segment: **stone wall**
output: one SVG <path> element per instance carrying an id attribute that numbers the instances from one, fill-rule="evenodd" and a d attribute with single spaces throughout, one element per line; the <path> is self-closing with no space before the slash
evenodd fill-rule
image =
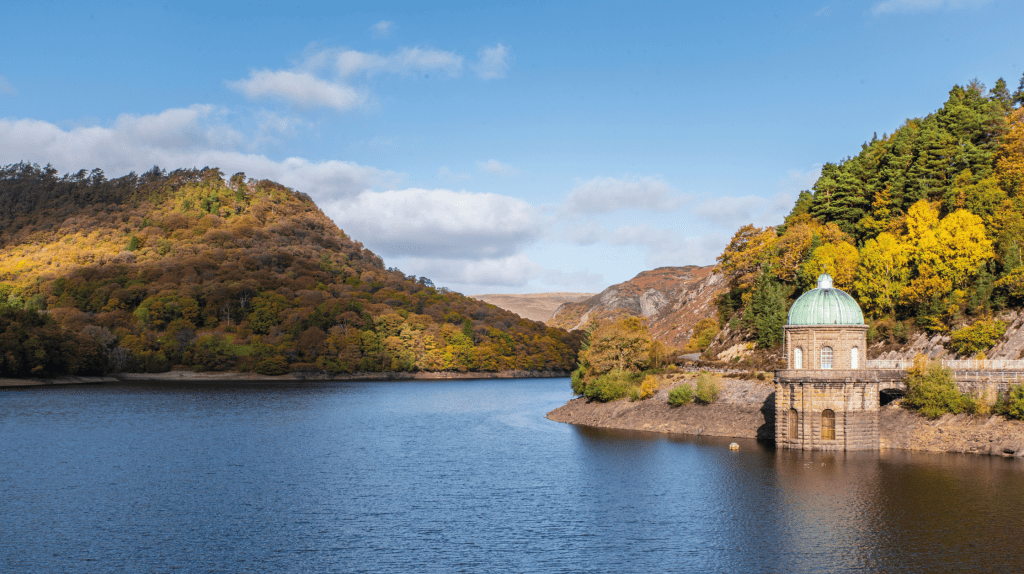
<path id="1" fill-rule="evenodd" d="M 778 447 L 808 450 L 874 450 L 878 448 L 878 435 L 879 383 L 866 381 L 852 382 L 831 381 L 801 382 L 788 382 L 783 380 L 776 383 L 776 443 Z M 834 418 L 834 439 L 824 439 L 822 430 L 825 411 L 832 411 Z M 798 424 L 793 429 L 791 419 L 798 416 Z"/>

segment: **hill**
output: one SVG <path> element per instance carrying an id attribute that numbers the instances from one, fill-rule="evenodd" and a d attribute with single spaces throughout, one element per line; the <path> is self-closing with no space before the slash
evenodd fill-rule
<path id="1" fill-rule="evenodd" d="M 991 356 L 1024 301 L 1024 260 L 1021 239 L 1024 235 L 1024 93 L 1024 81 L 1012 96 L 1001 78 L 990 91 L 977 80 L 951 89 L 943 106 L 925 117 L 908 119 L 891 134 L 873 135 L 854 156 L 825 164 L 813 188 L 802 192 L 782 225 L 759 228 L 749 224 L 738 230 L 718 260 L 717 270 L 727 278 L 728 292 L 719 299 L 720 318 L 728 324 L 711 348 L 736 347 L 739 332 L 763 349 L 780 348 L 786 311 L 795 298 L 814 285 L 815 277 L 824 270 L 833 276 L 836 287 L 849 291 L 859 302 L 868 321 L 869 357 L 898 353 L 912 341 L 944 341 L 932 353 L 974 357 L 983 352 Z"/>
<path id="2" fill-rule="evenodd" d="M 108 181 L 100 170 L 60 176 L 52 168 L 22 163 L 0 168 L 0 338 L 4 343 L 0 376 L 84 374 L 106 369 L 157 372 L 175 368 L 255 371 L 266 374 L 308 369 L 339 373 L 358 371 L 443 371 L 572 370 L 581 336 L 523 319 L 497 307 L 432 285 L 432 281 L 385 268 L 381 259 L 341 231 L 306 195 L 267 180 L 255 181 L 240 173 L 227 179 L 216 168 L 149 172 Z M 82 366 L 69 359 L 80 347 L 104 359 Z M 45 341 L 34 334 L 45 324 Z"/>
<path id="3" fill-rule="evenodd" d="M 563 303 L 578 301 L 592 297 L 594 293 L 575 293 L 555 292 L 553 293 L 523 294 L 493 294 L 471 295 L 472 298 L 486 302 L 515 313 L 520 316 L 531 320 L 545 322 L 549 320 Z"/>
<path id="4" fill-rule="evenodd" d="M 603 321 L 626 315 L 645 318 L 651 335 L 671 348 L 682 349 L 693 335 L 694 328 L 701 319 L 716 316 L 715 300 L 727 289 L 724 278 L 714 272 L 714 266 L 685 266 L 681 267 L 663 267 L 640 273 L 631 280 L 609 287 L 600 293 L 582 301 L 563 304 L 549 321 L 549 325 L 569 329 L 581 329 L 591 321 Z"/>

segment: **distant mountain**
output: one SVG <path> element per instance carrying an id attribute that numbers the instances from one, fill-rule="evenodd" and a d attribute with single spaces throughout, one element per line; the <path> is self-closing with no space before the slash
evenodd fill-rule
<path id="1" fill-rule="evenodd" d="M 631 315 L 645 318 L 653 336 L 670 347 L 682 349 L 690 338 L 694 325 L 702 318 L 717 316 L 715 298 L 728 289 L 724 276 L 713 273 L 714 267 L 685 266 L 681 267 L 663 267 L 641 273 L 630 280 L 610 287 L 598 294 L 582 301 L 566 303 L 559 307 L 547 324 L 572 330 L 584 328 L 590 320 L 612 318 L 624 315 Z"/>
<path id="2" fill-rule="evenodd" d="M 551 318 L 559 307 L 564 303 L 580 301 L 592 297 L 595 293 L 578 293 L 554 292 L 552 293 L 524 294 L 493 294 L 473 295 L 469 297 L 483 301 L 517 314 L 521 317 L 531 320 L 545 322 Z"/>

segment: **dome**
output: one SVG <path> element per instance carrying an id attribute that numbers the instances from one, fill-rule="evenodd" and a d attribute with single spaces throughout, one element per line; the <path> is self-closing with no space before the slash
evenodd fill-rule
<path id="1" fill-rule="evenodd" d="M 808 291 L 799 297 L 789 310 L 787 325 L 864 325 L 863 315 L 859 306 L 852 296 L 841 290 L 833 287 L 832 277 L 825 272 L 817 279 L 817 288 Z"/>

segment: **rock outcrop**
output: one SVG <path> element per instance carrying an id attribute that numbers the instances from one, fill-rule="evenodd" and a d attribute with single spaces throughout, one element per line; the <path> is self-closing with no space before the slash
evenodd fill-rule
<path id="1" fill-rule="evenodd" d="M 670 347 L 682 349 L 691 336 L 695 324 L 702 318 L 716 316 L 715 298 L 726 289 L 725 277 L 713 272 L 714 266 L 687 266 L 683 267 L 663 267 L 641 273 L 630 280 L 610 287 L 598 294 L 585 300 L 561 305 L 547 324 L 571 330 L 583 328 L 591 319 L 611 319 L 626 314 L 645 318 L 653 336 Z"/>

